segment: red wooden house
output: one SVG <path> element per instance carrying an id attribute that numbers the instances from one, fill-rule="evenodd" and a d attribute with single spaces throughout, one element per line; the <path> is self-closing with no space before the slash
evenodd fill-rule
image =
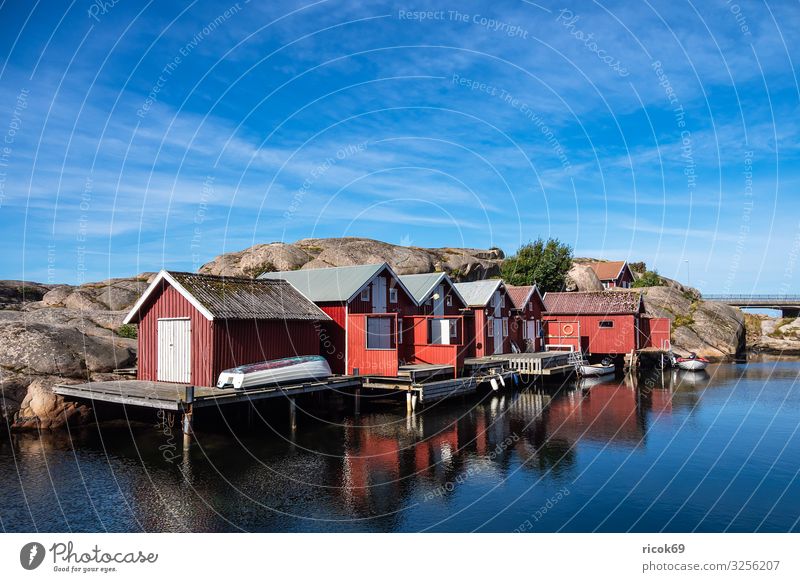
<path id="1" fill-rule="evenodd" d="M 403 338 L 400 323 L 403 316 L 417 314 L 417 304 L 410 293 L 387 263 L 375 264 L 265 273 L 258 279 L 281 279 L 287 281 L 328 315 L 331 321 L 322 324 L 320 352 L 329 362 L 333 372 L 362 375 L 397 376 Z"/>
<path id="2" fill-rule="evenodd" d="M 329 320 L 328 316 L 286 282 L 274 280 L 256 281 L 248 279 L 229 278 L 161 270 L 125 318 L 124 323 L 138 323 L 138 379 L 143 380 L 186 383 L 198 386 L 214 386 L 221 370 L 244 364 L 298 355 L 319 355 L 318 322 Z"/>
<path id="3" fill-rule="evenodd" d="M 467 340 L 469 354 L 478 357 L 495 354 L 510 353 L 512 339 L 509 326 L 514 306 L 507 293 L 506 285 L 499 279 L 491 279 L 471 282 L 456 283 L 455 287 L 467 303 L 468 307 L 468 319 L 466 323 Z"/>
<path id="4" fill-rule="evenodd" d="M 511 319 L 510 330 L 513 340 L 522 351 L 541 351 L 544 347 L 541 332 L 542 315 L 545 310 L 543 298 L 536 285 L 529 286 L 507 286 L 507 292 L 515 308 Z"/>
<path id="5" fill-rule="evenodd" d="M 403 318 L 404 360 L 410 364 L 443 364 L 452 365 L 456 374 L 463 368 L 465 353 L 464 317 L 463 312 L 467 307 L 466 303 L 447 274 L 442 272 L 433 273 L 406 275 L 400 277 L 418 305 L 418 312 L 414 315 L 408 315 Z"/>
<path id="6" fill-rule="evenodd" d="M 663 348 L 665 335 L 668 345 L 669 337 L 669 319 L 646 317 L 642 295 L 638 291 L 621 291 L 547 293 L 544 298 L 546 312 L 543 316 L 545 341 L 548 349 L 569 348 L 591 354 L 618 355 L 649 347 Z"/>
<path id="7" fill-rule="evenodd" d="M 634 275 L 626 261 L 603 261 L 599 262 L 586 263 L 595 273 L 602 283 L 604 288 L 630 288 L 634 280 Z"/>

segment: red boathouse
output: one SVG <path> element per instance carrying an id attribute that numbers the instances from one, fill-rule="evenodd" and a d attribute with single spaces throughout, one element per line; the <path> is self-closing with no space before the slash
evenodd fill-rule
<path id="1" fill-rule="evenodd" d="M 533 352 L 541 351 L 545 348 L 541 332 L 542 315 L 545 310 L 543 298 L 536 285 L 530 286 L 507 286 L 507 292 L 514 306 L 511 322 L 511 335 L 516 344 L 522 351 Z"/>
<path id="2" fill-rule="evenodd" d="M 287 281 L 328 315 L 331 321 L 324 323 L 319 352 L 328 360 L 333 373 L 365 375 L 397 376 L 403 338 L 400 323 L 403 316 L 417 314 L 417 305 L 410 293 L 387 263 L 264 273 L 258 279 L 281 279 Z"/>
<path id="3" fill-rule="evenodd" d="M 214 386 L 221 371 L 244 364 L 299 355 L 319 355 L 319 341 L 316 326 L 330 318 L 285 281 L 262 281 L 167 271 L 161 270 L 125 318 L 124 323 L 138 323 L 138 380 L 186 383 L 198 386 Z"/>
<path id="4" fill-rule="evenodd" d="M 669 344 L 670 324 L 668 318 L 651 318 L 646 316 L 643 297 L 638 291 L 620 291 L 547 293 L 544 297 L 546 312 L 544 316 L 544 331 L 546 346 L 550 349 L 572 349 L 590 354 L 619 355 L 646 348 L 668 349 Z"/>
<path id="5" fill-rule="evenodd" d="M 470 354 L 479 357 L 495 354 L 510 353 L 511 349 L 510 320 L 514 306 L 507 293 L 506 287 L 501 279 L 490 279 L 472 282 L 456 283 L 455 287 L 464 299 L 469 307 L 468 314 L 472 315 L 466 323 L 468 350 Z"/>
<path id="6" fill-rule="evenodd" d="M 467 306 L 465 300 L 455 288 L 453 282 L 445 272 L 405 275 L 400 278 L 418 305 L 418 314 L 404 316 L 402 332 L 404 353 L 404 361 L 409 364 L 439 364 L 453 366 L 455 375 L 463 368 L 465 353 L 464 317 L 463 312 Z"/>

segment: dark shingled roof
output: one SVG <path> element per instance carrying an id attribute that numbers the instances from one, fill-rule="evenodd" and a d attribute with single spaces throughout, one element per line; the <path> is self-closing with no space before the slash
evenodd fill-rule
<path id="1" fill-rule="evenodd" d="M 170 271 L 169 275 L 177 282 L 216 318 L 225 319 L 323 320 L 330 319 L 320 308 L 306 298 L 291 285 L 284 280 L 260 279 L 256 280 L 243 278 L 225 277 Z"/>
<path id="2" fill-rule="evenodd" d="M 636 291 L 601 291 L 599 292 L 579 292 L 547 293 L 544 298 L 546 312 L 554 314 L 623 314 L 640 312 L 641 294 Z"/>

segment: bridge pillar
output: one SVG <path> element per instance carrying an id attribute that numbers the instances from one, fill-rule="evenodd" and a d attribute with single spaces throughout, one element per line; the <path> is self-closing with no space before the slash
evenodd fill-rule
<path id="1" fill-rule="evenodd" d="M 781 309 L 782 317 L 787 318 L 795 318 L 800 317 L 800 307 L 782 307 Z"/>

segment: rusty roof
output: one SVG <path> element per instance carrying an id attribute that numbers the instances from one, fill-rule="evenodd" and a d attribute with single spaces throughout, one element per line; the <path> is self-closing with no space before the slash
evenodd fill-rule
<path id="1" fill-rule="evenodd" d="M 553 314 L 627 314 L 638 313 L 642 305 L 641 293 L 636 291 L 601 291 L 597 292 L 562 292 L 558 293 L 548 292 L 544 297 L 546 312 Z"/>
<path id="2" fill-rule="evenodd" d="M 626 263 L 626 261 L 605 261 L 601 262 L 590 262 L 585 264 L 593 269 L 598 278 L 602 281 L 607 280 L 615 280 L 620 274 Z"/>
<path id="3" fill-rule="evenodd" d="M 538 290 L 535 285 L 523 286 L 513 286 L 507 285 L 506 288 L 508 294 L 511 299 L 514 306 L 518 309 L 523 309 L 525 305 Z"/>
<path id="4" fill-rule="evenodd" d="M 209 319 L 304 320 L 308 321 L 329 320 L 329 316 L 286 281 L 266 279 L 260 280 L 232 277 L 224 277 L 183 272 L 161 271 L 126 317 L 125 322 L 137 320 L 139 311 L 145 303 L 147 299 L 160 285 L 163 280 L 171 285 Z"/>

